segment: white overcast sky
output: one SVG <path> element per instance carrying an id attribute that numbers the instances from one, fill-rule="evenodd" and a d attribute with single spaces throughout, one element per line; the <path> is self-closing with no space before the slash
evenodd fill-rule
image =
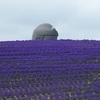
<path id="1" fill-rule="evenodd" d="M 0 41 L 19 40 L 30 40 L 32 37 L 32 33 L 34 29 L 35 28 L 40 24 L 45 23 L 49 23 L 55 27 L 59 34 L 58 39 L 79 39 L 79 40 L 83 39 L 96 40 L 100 40 L 100 0 L 0 0 Z"/>

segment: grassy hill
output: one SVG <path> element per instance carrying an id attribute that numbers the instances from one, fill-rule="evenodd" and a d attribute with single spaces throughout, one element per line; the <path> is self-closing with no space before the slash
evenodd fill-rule
<path id="1" fill-rule="evenodd" d="M 100 100 L 100 41 L 88 40 L 54 40 L 47 40 L 43 41 L 41 40 L 35 41 L 30 40 L 26 41 L 9 41 L 0 42 L 0 100 Z"/>

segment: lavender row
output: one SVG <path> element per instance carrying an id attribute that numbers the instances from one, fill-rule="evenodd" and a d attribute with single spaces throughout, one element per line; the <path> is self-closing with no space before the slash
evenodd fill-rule
<path id="1" fill-rule="evenodd" d="M 87 47 L 91 46 L 95 47 L 93 46 L 99 46 L 100 45 L 100 41 L 90 40 L 91 41 L 87 40 L 62 40 L 52 41 L 54 40 L 50 41 L 48 39 L 45 43 L 45 41 L 38 40 L 40 41 L 26 40 L 28 41 L 6 41 L 0 42 L 0 46 L 3 47 L 5 47 L 9 45 L 10 46 L 14 46 L 12 47 L 17 46 L 26 46 L 27 44 L 27 47 L 30 43 L 30 47 L 31 46 L 35 45 L 33 46 L 37 45 L 35 46 L 39 45 L 39 47 L 42 43 L 42 46 L 45 46 L 58 45 L 56 46 L 61 45 L 62 47 L 62 43 L 65 47 L 66 45 L 71 46 L 76 46 L 74 45 L 78 46 L 82 46 L 82 45 Z M 51 43 L 51 44 L 48 43 L 52 42 Z"/>

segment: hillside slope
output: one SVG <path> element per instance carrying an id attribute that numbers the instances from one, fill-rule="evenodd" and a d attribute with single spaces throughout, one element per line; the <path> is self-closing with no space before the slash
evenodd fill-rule
<path id="1" fill-rule="evenodd" d="M 42 40 L 37 41 L 33 41 L 29 40 L 30 41 L 18 41 L 0 42 L 0 100 L 100 100 L 100 41 L 93 41 L 83 40 L 79 41 L 74 40 L 70 40 L 40 41 Z"/>

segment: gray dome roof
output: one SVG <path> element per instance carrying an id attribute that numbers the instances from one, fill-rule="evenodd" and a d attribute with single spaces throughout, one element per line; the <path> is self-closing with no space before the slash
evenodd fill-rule
<path id="1" fill-rule="evenodd" d="M 51 25 L 47 23 L 43 23 L 45 24 L 41 24 L 35 28 L 33 32 L 33 36 L 58 36 L 58 33 L 55 28 Z"/>
<path id="2" fill-rule="evenodd" d="M 34 29 L 32 37 L 32 40 L 57 40 L 58 33 L 55 28 L 51 25 L 47 23 L 43 23 L 45 24 L 41 24 Z"/>

